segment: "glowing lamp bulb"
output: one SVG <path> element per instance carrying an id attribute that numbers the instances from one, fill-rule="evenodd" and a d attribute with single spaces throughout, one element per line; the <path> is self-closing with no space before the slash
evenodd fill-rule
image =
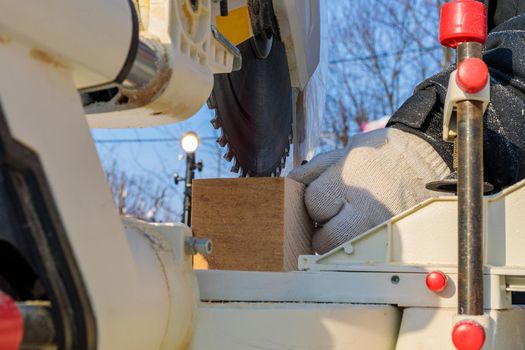
<path id="1" fill-rule="evenodd" d="M 188 132 L 182 137 L 181 141 L 181 145 L 183 149 L 186 153 L 194 153 L 197 149 L 199 145 L 199 139 L 197 134 L 193 132 Z"/>

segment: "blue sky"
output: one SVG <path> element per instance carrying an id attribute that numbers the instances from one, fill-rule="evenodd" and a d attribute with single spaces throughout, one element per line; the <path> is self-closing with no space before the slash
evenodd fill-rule
<path id="1" fill-rule="evenodd" d="M 179 123 L 156 127 L 137 129 L 92 129 L 92 134 L 96 143 L 102 162 L 107 165 L 116 160 L 124 168 L 130 171 L 137 171 L 147 169 L 166 175 L 184 170 L 183 152 L 180 146 L 180 138 L 186 131 L 196 131 L 201 139 L 201 144 L 197 152 L 197 157 L 209 164 L 213 158 L 213 168 L 217 168 L 217 152 L 222 150 L 217 146 L 215 141 L 219 134 L 211 125 L 210 121 L 215 113 L 204 105 L 199 112 L 191 118 Z M 220 163 L 223 168 L 227 165 L 225 161 Z M 206 173 L 212 170 L 210 165 Z M 217 175 L 217 169 L 213 169 Z M 226 172 L 221 170 L 221 174 Z"/>
<path id="2" fill-rule="evenodd" d="M 166 187 L 168 191 L 168 206 L 172 207 L 176 214 L 170 216 L 174 220 L 181 215 L 183 183 L 175 185 L 173 179 L 174 173 L 179 173 L 184 177 L 185 167 L 185 158 L 179 142 L 181 136 L 188 131 L 196 131 L 201 139 L 201 143 L 196 153 L 198 160 L 202 160 L 204 164 L 203 172 L 196 174 L 196 178 L 225 177 L 232 177 L 236 175 L 230 172 L 231 164 L 223 160 L 224 150 L 216 144 L 216 139 L 220 133 L 212 127 L 210 121 L 215 113 L 204 105 L 196 115 L 180 123 L 157 127 L 137 129 L 92 129 L 92 133 L 101 161 L 105 169 L 110 169 L 114 166 L 129 177 L 135 177 L 145 181 L 153 187 Z"/>

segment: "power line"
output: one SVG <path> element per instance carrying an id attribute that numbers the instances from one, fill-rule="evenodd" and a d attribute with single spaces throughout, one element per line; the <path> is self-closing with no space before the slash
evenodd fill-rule
<path id="1" fill-rule="evenodd" d="M 434 45 L 436 46 L 425 47 L 409 50 L 405 50 L 390 52 L 384 52 L 373 55 L 363 56 L 357 56 L 338 59 L 330 60 L 327 62 L 330 64 L 336 64 L 356 62 L 361 61 L 368 60 L 376 58 L 384 58 L 391 57 L 405 53 L 418 53 L 438 50 L 439 49 L 443 49 L 443 47 L 439 45 Z M 137 138 L 131 139 L 126 139 L 95 139 L 94 142 L 99 144 L 120 143 L 153 143 L 180 142 L 180 138 L 145 138 L 141 139 Z M 215 140 L 215 137 L 202 137 L 201 140 Z"/>
<path id="2" fill-rule="evenodd" d="M 118 139 L 95 139 L 94 142 L 99 144 L 110 143 L 155 143 L 159 142 L 160 143 L 165 142 L 163 143 L 170 142 L 180 142 L 180 138 L 124 138 Z M 216 137 L 201 137 L 200 140 L 206 141 L 211 140 L 216 140 Z"/>
<path id="3" fill-rule="evenodd" d="M 405 53 L 420 53 L 429 51 L 433 51 L 439 49 L 443 49 L 443 47 L 436 44 L 435 46 L 419 48 L 410 50 L 406 50 L 390 52 L 384 52 L 373 55 L 363 56 L 357 56 L 338 59 L 330 60 L 327 62 L 330 64 L 335 64 L 355 62 L 373 59 L 376 58 L 382 58 L 393 57 Z"/>

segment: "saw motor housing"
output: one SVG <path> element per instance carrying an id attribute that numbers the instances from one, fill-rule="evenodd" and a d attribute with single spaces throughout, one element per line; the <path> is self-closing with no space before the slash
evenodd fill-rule
<path id="1" fill-rule="evenodd" d="M 241 38 L 245 40 L 253 35 L 250 18 L 237 17 L 232 20 L 229 27 L 216 23 L 222 19 L 219 2 L 210 0 L 166 0 L 156 1 L 140 0 L 138 4 L 138 36 L 133 45 L 138 46 L 135 64 L 138 70 L 142 69 L 142 79 L 138 84 L 133 81 L 133 71 L 121 81 L 99 81 L 89 84 L 84 79 L 79 81 L 79 87 L 90 126 L 108 128 L 123 128 L 144 127 L 177 122 L 192 116 L 202 107 L 210 95 L 213 85 L 213 75 L 231 72 L 242 68 L 242 58 L 233 43 L 238 44 L 238 32 L 247 32 Z M 292 86 L 300 90 L 304 88 L 317 67 L 319 60 L 319 5 L 317 0 L 303 1 L 274 1 L 274 7 L 280 30 L 280 34 L 285 44 Z M 229 12 L 248 13 L 247 9 L 252 0 L 229 1 Z M 220 28 L 232 28 L 221 33 Z"/>

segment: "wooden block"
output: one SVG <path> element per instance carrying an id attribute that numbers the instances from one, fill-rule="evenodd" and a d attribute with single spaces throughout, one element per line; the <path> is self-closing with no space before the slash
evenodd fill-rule
<path id="1" fill-rule="evenodd" d="M 195 237 L 210 238 L 213 243 L 213 254 L 208 257 L 197 256 L 194 260 L 194 269 L 216 269 L 258 271 L 284 271 L 297 269 L 297 257 L 302 254 L 312 254 L 311 241 L 312 224 L 306 212 L 303 200 L 304 185 L 286 178 L 236 178 L 234 179 L 202 179 L 193 181 L 192 218 L 192 229 Z"/>

